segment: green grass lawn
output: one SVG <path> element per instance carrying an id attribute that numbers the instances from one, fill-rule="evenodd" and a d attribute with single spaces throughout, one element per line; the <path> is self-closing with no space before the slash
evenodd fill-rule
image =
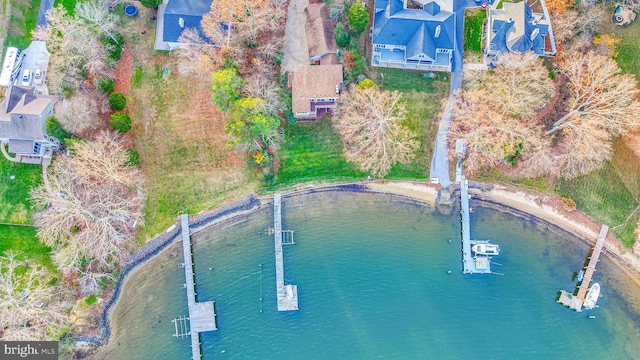
<path id="1" fill-rule="evenodd" d="M 417 71 L 385 68 L 380 70 L 384 77 L 381 88 L 385 90 L 396 90 L 401 92 L 406 105 L 408 116 L 404 124 L 418 134 L 418 139 L 421 143 L 420 149 L 413 161 L 407 164 L 397 164 L 393 166 L 386 178 L 395 179 L 423 180 L 429 177 L 430 166 L 439 120 L 438 114 L 441 108 L 442 100 L 448 96 L 449 86 L 449 73 L 436 73 L 436 78 L 426 78 L 423 72 Z"/>
<path id="2" fill-rule="evenodd" d="M 56 270 L 49 255 L 50 248 L 41 243 L 36 236 L 36 228 L 28 226 L 18 226 L 0 225 L 0 254 L 4 254 L 8 250 L 12 250 L 17 253 L 19 259 L 27 259 L 41 264 L 52 270 Z"/>
<path id="3" fill-rule="evenodd" d="M 22 164 L 13 163 L 0 156 L 0 223 L 7 223 L 26 224 L 31 222 L 30 203 L 28 199 L 30 189 L 42 183 L 42 169 L 40 165 Z M 14 179 L 10 179 L 13 175 Z"/>
<path id="4" fill-rule="evenodd" d="M 638 55 L 640 52 L 640 19 L 636 19 L 633 23 L 626 27 L 621 27 L 614 24 L 611 19 L 607 19 L 605 26 L 602 32 L 612 34 L 616 37 L 622 40 L 617 49 L 618 55 L 615 59 L 622 70 L 626 73 L 633 73 L 640 82 L 640 59 Z"/>
<path id="5" fill-rule="evenodd" d="M 341 138 L 332 130 L 330 119 L 322 119 L 313 123 L 307 122 L 299 122 L 295 124 L 284 123 L 285 139 L 278 154 L 281 164 L 280 170 L 275 183 L 266 189 L 285 186 L 308 181 L 350 181 L 363 178 L 365 174 L 359 170 L 357 166 L 347 162 L 342 153 L 343 148 Z"/>
<path id="6" fill-rule="evenodd" d="M 6 46 L 13 46 L 24 50 L 31 42 L 31 31 L 35 29 L 40 4 L 40 0 L 11 0 L 11 15 L 7 31 Z"/>
<path id="7" fill-rule="evenodd" d="M 571 180 L 559 180 L 555 183 L 558 194 L 564 197 L 573 199 L 578 208 L 599 222 L 608 225 L 625 246 L 632 246 L 635 240 L 634 233 L 639 211 L 635 211 L 638 206 L 638 202 L 627 188 L 611 163 L 607 163 L 603 168 L 581 177 Z"/>
<path id="8" fill-rule="evenodd" d="M 61 4 L 67 11 L 68 13 L 73 15 L 75 12 L 75 8 L 77 1 L 78 0 L 55 0 L 54 3 L 54 7 L 56 7 Z"/>
<path id="9" fill-rule="evenodd" d="M 464 52 L 470 52 L 480 54 L 482 53 L 481 41 L 482 31 L 482 26 L 483 22 L 486 17 L 486 12 L 477 8 L 475 9 L 469 9 L 465 10 L 465 20 L 464 29 L 465 33 L 464 40 Z"/>

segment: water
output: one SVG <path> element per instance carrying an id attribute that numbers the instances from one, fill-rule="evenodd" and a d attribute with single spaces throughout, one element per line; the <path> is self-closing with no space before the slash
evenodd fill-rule
<path id="1" fill-rule="evenodd" d="M 589 358 L 640 359 L 640 317 L 633 307 L 639 303 L 637 298 L 624 299 L 616 289 L 627 290 L 631 297 L 640 293 L 612 264 L 603 260 L 594 278 L 604 287 L 598 308 L 588 313 L 575 313 L 554 302 L 558 289 L 572 290 L 571 274 L 582 266 L 588 246 L 567 240 L 544 225 L 473 204 L 472 237 L 500 243 L 502 250 L 494 270 L 506 275 L 462 276 L 459 215 L 442 215 L 431 207 L 388 195 L 334 192 L 284 198 L 283 228 L 296 230 L 294 246 L 285 246 L 285 283 L 298 284 L 300 312 L 278 313 L 276 307 L 273 238 L 264 234 L 274 218 L 270 208 L 260 209 L 249 218 L 209 229 L 193 237 L 199 301 L 216 300 L 219 331 L 202 334 L 204 359 L 449 359 L 472 358 L 503 359 Z M 190 359 L 189 339 L 175 339 L 172 319 L 187 314 L 185 291 L 180 288 L 185 273 L 177 266 L 182 260 L 180 246 L 175 246 L 129 279 L 122 300 L 114 310 L 112 339 L 95 359 Z"/>

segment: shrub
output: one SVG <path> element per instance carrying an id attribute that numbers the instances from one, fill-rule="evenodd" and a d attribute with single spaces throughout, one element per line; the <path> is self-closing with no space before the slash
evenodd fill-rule
<path id="1" fill-rule="evenodd" d="M 124 133 L 128 132 L 131 128 L 131 118 L 125 113 L 113 113 L 110 118 L 110 124 L 113 129 L 119 132 Z"/>
<path id="2" fill-rule="evenodd" d="M 139 166 L 140 162 L 140 156 L 138 151 L 134 149 L 127 149 L 126 152 L 129 158 L 127 162 L 128 165 L 133 166 Z"/>
<path id="3" fill-rule="evenodd" d="M 91 305 L 97 301 L 97 297 L 94 293 L 93 295 L 91 295 L 85 299 L 85 303 L 88 305 Z"/>
<path id="4" fill-rule="evenodd" d="M 361 1 L 357 0 L 349 7 L 348 17 L 349 25 L 355 30 L 359 32 L 364 30 L 368 24 L 369 20 L 369 16 L 368 12 L 366 8 Z"/>
<path id="5" fill-rule="evenodd" d="M 117 111 L 124 109 L 126 105 L 126 99 L 125 97 L 122 93 L 116 92 L 109 94 L 109 102 L 111 106 L 114 110 L 119 110 Z"/>
<path id="6" fill-rule="evenodd" d="M 114 84 L 113 80 L 108 77 L 99 77 L 96 82 L 97 87 L 101 93 L 105 94 L 109 94 L 114 91 L 113 90 L 114 88 Z"/>
<path id="7" fill-rule="evenodd" d="M 344 26 L 340 21 L 336 25 L 334 32 L 334 36 L 338 47 L 345 47 L 349 44 L 350 40 L 350 37 L 346 30 Z"/>
<path id="8" fill-rule="evenodd" d="M 52 136 L 61 141 L 64 141 L 64 139 L 68 139 L 73 137 L 73 134 L 64 130 L 60 124 L 55 117 L 51 116 L 46 121 L 46 130 L 48 135 Z"/>
<path id="9" fill-rule="evenodd" d="M 358 83 L 357 86 L 360 89 L 377 88 L 378 85 L 373 81 L 370 79 L 366 78 Z"/>
<path id="10" fill-rule="evenodd" d="M 101 34 L 100 39 L 104 50 L 105 56 L 105 64 L 111 68 L 115 68 L 123 50 L 124 38 L 121 34 L 116 32 L 112 34 L 113 38 L 105 33 Z"/>
<path id="11" fill-rule="evenodd" d="M 157 8 L 161 3 L 162 5 L 162 0 L 140 0 L 140 3 L 144 6 L 148 8 Z"/>

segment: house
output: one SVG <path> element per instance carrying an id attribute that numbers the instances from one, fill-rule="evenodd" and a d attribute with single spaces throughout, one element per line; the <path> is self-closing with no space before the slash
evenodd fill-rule
<path id="1" fill-rule="evenodd" d="M 335 64 L 339 63 L 337 56 L 337 47 L 334 35 L 334 24 L 329 15 L 328 6 L 324 3 L 310 4 L 307 7 L 307 21 L 305 27 L 310 60 L 310 63 L 319 64 Z"/>
<path id="2" fill-rule="evenodd" d="M 342 65 L 338 64 L 331 65 L 311 65 L 303 67 L 301 71 L 289 73 L 288 80 L 288 84 L 292 91 L 292 110 L 294 117 L 300 120 L 315 120 L 337 106 L 338 101 L 343 81 Z"/>
<path id="3" fill-rule="evenodd" d="M 518 3 L 503 2 L 503 9 L 489 9 L 487 12 L 487 23 L 485 53 L 489 56 L 493 56 L 508 52 L 514 52 L 523 53 L 529 51 L 533 51 L 539 55 L 554 55 L 556 50 L 550 23 L 544 7 L 544 3 L 541 3 L 544 13 L 534 13 L 531 8 L 524 0 Z"/>
<path id="4" fill-rule="evenodd" d="M 62 100 L 61 96 L 36 95 L 36 87 L 9 86 L 4 99 L 0 103 L 0 141 L 2 145 L 2 152 L 10 161 L 42 164 L 44 158 L 49 157 L 51 150 L 56 150 L 60 144 L 58 140 L 46 134 L 46 120 L 54 114 L 54 106 Z M 4 144 L 8 144 L 8 152 L 16 155 L 12 158 L 7 152 Z"/>
<path id="5" fill-rule="evenodd" d="M 413 0 L 375 0 L 372 34 L 372 66 L 391 67 L 439 71 L 451 71 L 452 58 L 455 44 L 455 14 L 452 10 L 452 2 L 444 0 L 425 0 L 421 2 Z"/>
<path id="6" fill-rule="evenodd" d="M 154 48 L 157 50 L 173 50 L 184 44 L 178 41 L 184 30 L 192 28 L 199 32 L 201 38 L 206 39 L 201 26 L 201 22 L 204 15 L 210 11 L 212 0 L 164 0 L 162 4 L 158 7 L 157 20 L 157 28 Z"/>

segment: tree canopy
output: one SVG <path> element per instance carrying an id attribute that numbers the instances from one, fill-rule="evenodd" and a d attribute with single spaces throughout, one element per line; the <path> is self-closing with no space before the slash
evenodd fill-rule
<path id="1" fill-rule="evenodd" d="M 160 5 L 162 4 L 162 0 L 140 0 L 140 3 L 144 6 L 148 8 L 156 8 Z"/>
<path id="2" fill-rule="evenodd" d="M 373 175 L 382 177 L 386 175 L 395 163 L 405 163 L 413 159 L 420 143 L 415 139 L 416 134 L 400 123 L 406 118 L 406 111 L 399 92 L 381 91 L 374 87 L 362 88 L 352 87 L 350 92 L 341 99 L 340 104 L 334 115 L 334 127 L 342 138 L 344 145 L 344 153 L 347 160 L 357 163 L 363 171 L 369 172 Z"/>
<path id="3" fill-rule="evenodd" d="M 241 88 L 244 82 L 237 74 L 236 69 L 225 69 L 212 73 L 212 99 L 221 111 L 226 112 L 233 106 L 234 102 L 238 100 Z"/>
<path id="4" fill-rule="evenodd" d="M 368 12 L 366 8 L 361 1 L 357 0 L 349 7 L 348 17 L 349 25 L 355 30 L 359 32 L 363 31 L 369 23 L 369 16 Z"/>
<path id="5" fill-rule="evenodd" d="M 224 127 L 231 138 L 229 145 L 245 149 L 250 152 L 261 150 L 272 146 L 276 146 L 278 142 L 278 128 L 281 124 L 277 118 L 265 115 L 267 112 L 267 105 L 265 101 L 259 98 L 253 98 L 251 97 L 239 99 L 230 112 L 231 118 Z"/>

